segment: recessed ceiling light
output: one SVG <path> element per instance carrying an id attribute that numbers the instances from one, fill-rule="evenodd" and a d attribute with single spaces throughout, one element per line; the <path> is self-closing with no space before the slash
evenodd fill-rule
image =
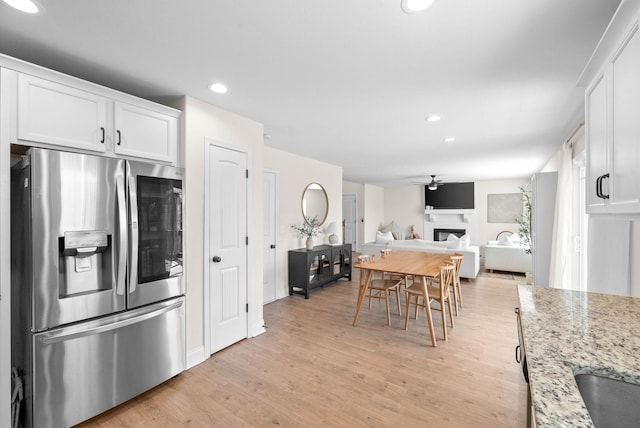
<path id="1" fill-rule="evenodd" d="M 404 12 L 410 14 L 416 14 L 421 12 L 429 7 L 433 4 L 434 0 L 401 0 L 401 7 Z"/>
<path id="2" fill-rule="evenodd" d="M 454 142 L 456 139 L 453 137 L 448 137 L 444 139 L 444 142 Z"/>
<path id="3" fill-rule="evenodd" d="M 209 88 L 210 90 L 216 93 L 222 94 L 227 93 L 228 89 L 227 88 L 224 84 L 220 83 L 214 83 L 209 86 Z"/>
<path id="4" fill-rule="evenodd" d="M 36 14 L 39 10 L 38 6 L 31 0 L 1 0 L 5 3 L 14 8 L 26 13 L 32 14 Z"/>
<path id="5" fill-rule="evenodd" d="M 441 117 L 437 115 L 431 115 L 426 118 L 426 120 L 429 122 L 436 122 L 441 120 Z"/>

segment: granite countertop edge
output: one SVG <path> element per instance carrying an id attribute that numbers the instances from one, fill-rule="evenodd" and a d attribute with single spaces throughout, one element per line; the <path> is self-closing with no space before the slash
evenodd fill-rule
<path id="1" fill-rule="evenodd" d="M 633 332 L 640 332 L 640 299 L 635 298 L 524 285 L 517 285 L 520 311 L 534 413 L 537 427 L 594 427 L 573 377 L 577 374 L 596 374 L 633 383 L 640 384 L 640 337 Z"/>

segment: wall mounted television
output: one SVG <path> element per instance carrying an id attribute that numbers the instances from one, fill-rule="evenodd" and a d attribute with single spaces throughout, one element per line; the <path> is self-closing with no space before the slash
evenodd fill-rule
<path id="1" fill-rule="evenodd" d="M 465 182 L 461 183 L 444 183 L 435 190 L 430 190 L 425 184 L 425 207 L 432 207 L 432 209 L 474 209 L 474 182 Z"/>

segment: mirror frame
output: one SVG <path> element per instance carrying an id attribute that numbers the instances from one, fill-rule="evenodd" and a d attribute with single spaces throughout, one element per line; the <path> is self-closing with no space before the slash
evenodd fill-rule
<path id="1" fill-rule="evenodd" d="M 325 206 L 325 210 L 323 218 L 319 219 L 319 226 L 322 226 L 325 222 L 327 218 L 329 210 L 329 205 L 328 196 L 326 191 L 324 187 L 320 184 L 316 182 L 310 182 L 305 188 L 302 195 L 301 202 L 301 209 L 303 216 L 304 221 L 308 224 L 306 217 L 307 217 L 307 213 L 305 211 L 305 205 L 304 201 L 307 194 L 307 191 L 312 190 L 321 190 L 323 194 L 324 198 Z M 314 185 L 320 188 L 318 189 L 313 189 Z"/>

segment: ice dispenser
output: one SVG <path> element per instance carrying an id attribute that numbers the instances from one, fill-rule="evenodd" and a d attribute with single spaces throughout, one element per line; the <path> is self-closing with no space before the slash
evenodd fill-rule
<path id="1" fill-rule="evenodd" d="M 60 238 L 61 260 L 60 267 L 61 283 L 65 285 L 60 289 L 60 298 L 77 294 L 110 289 L 112 269 L 111 256 L 111 237 L 106 231 L 94 230 L 85 230 L 83 231 L 65 231 L 64 236 Z"/>

